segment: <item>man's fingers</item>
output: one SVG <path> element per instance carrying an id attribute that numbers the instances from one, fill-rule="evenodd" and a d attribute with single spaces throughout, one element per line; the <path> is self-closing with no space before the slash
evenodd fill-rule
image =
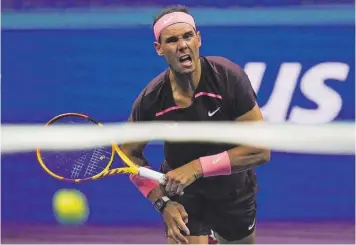
<path id="1" fill-rule="evenodd" d="M 184 237 L 190 235 L 190 231 L 186 225 L 188 221 L 188 215 L 185 210 L 183 206 L 177 203 L 173 202 L 172 203 L 172 204 L 166 207 L 164 215 L 164 219 L 167 226 L 167 235 L 172 238 L 175 242 L 180 243 L 188 243 L 187 239 Z"/>
<path id="2" fill-rule="evenodd" d="M 172 183 L 172 181 L 168 178 L 167 177 L 167 182 L 165 188 L 166 191 L 169 192 L 170 192 L 171 187 Z"/>
<path id="3" fill-rule="evenodd" d="M 176 226 L 172 227 L 173 234 L 178 241 L 180 242 L 178 243 L 183 243 L 187 244 L 188 242 L 188 241 L 182 233 L 181 235 L 181 232 L 179 228 L 177 227 L 179 226 Z"/>
<path id="4" fill-rule="evenodd" d="M 178 187 L 179 182 L 176 179 L 174 175 L 172 178 L 171 174 L 172 175 L 171 173 L 167 173 L 166 177 L 167 181 L 166 184 L 165 189 L 167 192 L 176 193 L 176 191 Z"/>
<path id="5" fill-rule="evenodd" d="M 170 188 L 169 192 L 170 190 L 170 192 L 177 193 L 177 189 L 179 186 L 179 182 L 178 182 L 175 180 L 173 180 L 171 185 Z"/>
<path id="6" fill-rule="evenodd" d="M 171 170 L 173 171 L 170 171 L 165 175 L 167 180 L 165 187 L 166 192 L 174 193 L 180 195 L 182 195 L 185 188 L 191 184 L 196 178 L 190 173 L 180 172 L 176 170 Z"/>
<path id="7" fill-rule="evenodd" d="M 167 194 L 170 198 L 171 197 L 177 194 L 177 193 L 173 192 L 167 192 Z M 178 193 L 179 194 L 178 195 L 182 196 L 184 193 L 185 192 L 182 192 Z"/>
<path id="8" fill-rule="evenodd" d="M 173 233 L 172 229 L 168 229 L 167 234 L 168 237 L 174 240 L 177 244 L 180 243 L 178 239 L 177 239 Z"/>
<path id="9" fill-rule="evenodd" d="M 179 228 L 179 229 L 183 231 L 185 235 L 190 235 L 190 232 L 187 226 L 186 225 L 186 224 L 182 218 L 180 218 L 176 220 L 177 225 Z"/>
<path id="10" fill-rule="evenodd" d="M 178 186 L 176 193 L 179 195 L 183 195 L 184 194 L 183 189 L 184 191 L 184 187 L 182 186 Z"/>
<path id="11" fill-rule="evenodd" d="M 186 186 L 186 181 L 183 181 L 185 180 L 179 177 L 181 176 L 177 176 L 173 179 L 174 178 L 169 178 L 169 181 L 165 188 L 167 192 L 174 193 L 180 195 L 184 194 L 183 193 L 183 191 Z"/>
<path id="12" fill-rule="evenodd" d="M 183 206 L 179 206 L 178 209 L 178 210 L 180 213 L 182 219 L 185 224 L 188 223 L 188 215 Z"/>

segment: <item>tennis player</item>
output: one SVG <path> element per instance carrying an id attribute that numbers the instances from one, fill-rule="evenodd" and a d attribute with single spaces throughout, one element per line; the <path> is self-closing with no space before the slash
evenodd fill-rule
<path id="1" fill-rule="evenodd" d="M 155 182 L 132 175 L 130 179 L 146 198 L 152 201 L 155 208 L 162 213 L 169 243 L 184 243 L 207 244 L 209 235 L 212 229 L 219 243 L 254 243 L 256 220 L 256 177 L 252 169 L 270 160 L 270 150 L 247 146 L 211 143 L 198 143 L 186 142 L 182 143 L 164 142 L 164 161 L 160 170 L 165 173 L 168 181 L 165 186 L 160 186 Z M 263 120 L 254 91 L 247 75 L 238 65 L 223 57 L 208 57 L 200 56 L 199 50 L 202 44 L 202 39 L 192 16 L 184 6 L 174 6 L 163 10 L 154 20 L 153 30 L 155 38 L 154 47 L 158 55 L 164 57 L 168 64 L 168 68 L 151 81 L 141 92 L 134 102 L 129 121 L 133 122 L 156 121 L 259 121 Z M 125 144 L 120 147 L 128 157 L 139 165 L 150 167 L 143 154 L 147 142 Z"/>

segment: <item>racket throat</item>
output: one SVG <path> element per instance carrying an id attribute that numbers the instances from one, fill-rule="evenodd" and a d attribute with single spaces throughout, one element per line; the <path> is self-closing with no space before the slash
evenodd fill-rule
<path id="1" fill-rule="evenodd" d="M 145 167 L 139 167 L 138 170 L 138 175 L 145 178 L 149 179 L 154 180 L 164 185 L 166 182 L 165 175 L 161 173 L 157 172 Z"/>

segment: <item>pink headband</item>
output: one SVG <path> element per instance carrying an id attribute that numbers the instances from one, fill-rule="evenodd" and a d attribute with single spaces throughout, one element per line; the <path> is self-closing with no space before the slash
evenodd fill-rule
<path id="1" fill-rule="evenodd" d="M 158 40 L 161 33 L 165 28 L 171 25 L 178 23 L 186 23 L 191 25 L 195 30 L 195 24 L 194 20 L 192 16 L 183 12 L 175 12 L 165 15 L 158 20 L 154 26 L 154 33 L 156 40 Z"/>

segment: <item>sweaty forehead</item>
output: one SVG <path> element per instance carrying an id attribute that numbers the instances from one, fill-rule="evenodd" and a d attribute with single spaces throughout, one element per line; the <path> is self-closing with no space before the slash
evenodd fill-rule
<path id="1" fill-rule="evenodd" d="M 188 32 L 193 31 L 194 31 L 194 28 L 190 25 L 186 23 L 177 23 L 167 27 L 163 30 L 161 34 L 161 38 L 166 38 L 174 36 L 180 37 L 179 36 L 183 35 Z"/>

